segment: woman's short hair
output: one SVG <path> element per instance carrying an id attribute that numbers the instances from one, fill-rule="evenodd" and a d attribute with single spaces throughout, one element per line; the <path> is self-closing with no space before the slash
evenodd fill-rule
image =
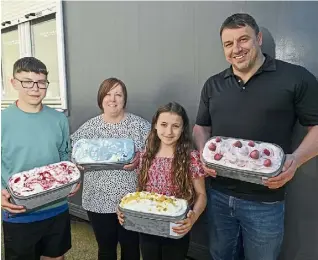
<path id="1" fill-rule="evenodd" d="M 108 92 L 118 85 L 120 85 L 122 88 L 123 93 L 124 97 L 124 108 L 126 107 L 127 99 L 127 90 L 125 84 L 120 80 L 116 78 L 107 78 L 109 79 L 105 79 L 101 84 L 98 91 L 97 100 L 99 108 L 103 111 L 103 100 Z"/>

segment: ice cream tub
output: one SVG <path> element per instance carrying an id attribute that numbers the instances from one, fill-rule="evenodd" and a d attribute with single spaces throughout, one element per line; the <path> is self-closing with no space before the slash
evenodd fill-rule
<path id="1" fill-rule="evenodd" d="M 81 139 L 74 144 L 72 152 L 72 160 L 77 164 L 83 166 L 85 170 L 100 170 L 121 169 L 132 161 L 135 155 L 135 147 L 133 139 L 123 138 L 99 138 L 97 139 Z"/>
<path id="2" fill-rule="evenodd" d="M 176 239 L 182 238 L 185 235 L 180 235 L 174 232 L 172 228 L 178 225 L 177 222 L 186 218 L 189 209 L 187 201 L 173 197 L 146 192 L 136 192 L 127 194 L 121 201 L 119 205 L 119 209 L 124 215 L 124 222 L 123 227 L 128 230 L 154 235 Z"/>
<path id="3" fill-rule="evenodd" d="M 252 183 L 261 184 L 263 185 L 263 179 L 274 177 L 280 174 L 285 161 L 285 155 L 283 149 L 279 146 L 272 143 L 228 137 L 220 136 L 214 136 L 207 141 L 204 147 L 202 154 L 203 161 L 207 167 L 216 170 L 218 176 L 226 177 Z"/>
<path id="4" fill-rule="evenodd" d="M 27 211 L 33 210 L 35 209 L 65 198 L 75 189 L 76 185 L 80 182 L 81 176 L 80 172 L 76 166 L 76 165 L 68 161 L 64 161 L 57 163 L 17 173 L 10 177 L 7 184 L 7 189 L 11 196 L 10 201 L 14 204 L 24 206 Z"/>

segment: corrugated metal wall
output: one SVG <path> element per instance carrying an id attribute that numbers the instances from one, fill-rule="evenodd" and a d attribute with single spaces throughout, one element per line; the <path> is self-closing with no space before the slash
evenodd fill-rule
<path id="1" fill-rule="evenodd" d="M 224 59 L 219 38 L 219 27 L 225 18 L 235 12 L 248 12 L 256 18 L 265 36 L 264 43 L 264 51 L 286 61 L 303 65 L 318 77 L 318 52 L 316 47 L 318 40 L 318 2 L 181 2 L 64 2 L 65 34 L 71 130 L 76 130 L 78 126 L 99 112 L 96 102 L 97 89 L 102 80 L 111 76 L 119 77 L 127 84 L 129 93 L 128 110 L 150 120 L 158 105 L 173 100 L 180 102 L 185 106 L 193 123 L 197 111 L 200 92 L 203 84 L 208 77 L 228 67 Z M 317 202 L 318 192 L 318 160 L 315 158 L 302 167 L 288 189 L 286 216 L 286 234 L 281 259 L 286 260 L 318 260 L 318 206 Z M 193 241 L 203 248 L 193 247 L 191 253 L 199 259 L 206 259 L 204 248 L 206 243 L 206 226 L 203 217 L 194 230 Z M 297 127 L 294 142 L 296 146 L 304 134 L 304 129 Z M 80 194 L 72 201 L 80 206 Z"/>

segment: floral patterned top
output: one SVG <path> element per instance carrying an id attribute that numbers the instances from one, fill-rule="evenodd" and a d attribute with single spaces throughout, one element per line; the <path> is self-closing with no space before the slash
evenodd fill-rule
<path id="1" fill-rule="evenodd" d="M 179 192 L 179 188 L 175 185 L 173 185 L 171 178 L 172 177 L 171 172 L 173 158 L 163 157 L 155 157 L 150 168 L 148 172 L 148 180 L 146 186 L 146 191 L 153 192 L 169 196 L 178 196 Z M 206 177 L 200 160 L 200 156 L 198 151 L 192 151 L 190 155 L 191 157 L 189 173 L 192 178 Z M 140 163 L 138 169 L 138 174 L 142 164 L 142 160 L 144 152 L 140 155 Z"/>

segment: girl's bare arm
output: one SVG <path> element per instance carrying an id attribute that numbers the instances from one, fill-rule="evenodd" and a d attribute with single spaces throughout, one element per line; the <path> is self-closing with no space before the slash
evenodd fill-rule
<path id="1" fill-rule="evenodd" d="M 193 209 L 195 221 L 196 221 L 203 212 L 205 208 L 207 203 L 207 199 L 205 187 L 205 179 L 204 177 L 200 177 L 198 178 L 194 178 L 192 181 L 194 186 L 195 194 L 195 201 Z"/>

